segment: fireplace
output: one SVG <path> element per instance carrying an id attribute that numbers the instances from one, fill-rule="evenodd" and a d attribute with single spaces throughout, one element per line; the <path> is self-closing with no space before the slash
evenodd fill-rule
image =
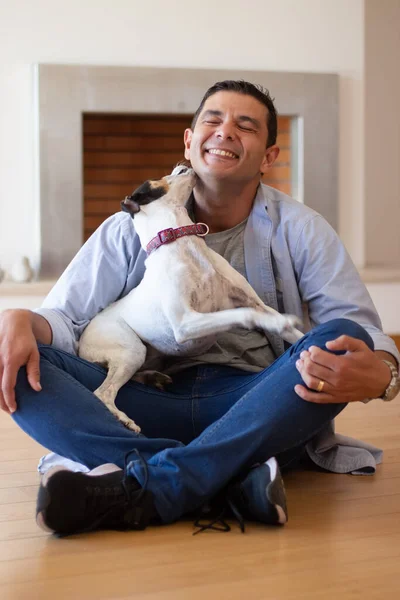
<path id="1" fill-rule="evenodd" d="M 125 114 L 83 113 L 83 240 L 85 241 L 106 218 L 120 210 L 120 203 L 123 198 L 147 179 L 157 179 L 169 174 L 175 164 L 184 160 L 183 135 L 184 130 L 191 125 L 192 115 L 144 114 Z M 278 137 L 277 142 L 280 147 L 280 154 L 274 166 L 263 178 L 263 182 L 290 195 L 292 191 L 291 154 L 291 117 L 278 116 Z"/>
<path id="2" fill-rule="evenodd" d="M 38 116 L 37 139 L 39 154 L 39 197 L 41 221 L 41 258 L 40 277 L 57 278 L 86 239 L 105 217 L 119 209 L 119 201 L 143 180 L 170 172 L 171 168 L 183 155 L 182 135 L 207 88 L 217 81 L 225 79 L 244 79 L 266 86 L 275 98 L 280 117 L 279 128 L 281 151 L 280 160 L 266 182 L 302 201 L 319 212 L 336 228 L 337 223 L 338 189 L 338 77 L 331 74 L 314 74 L 121 67 L 86 67 L 62 65 L 38 65 L 36 71 Z M 163 131 L 173 132 L 172 146 L 167 148 L 168 157 L 157 151 L 157 170 L 153 158 L 147 166 L 145 152 L 138 152 L 147 145 L 139 134 L 153 122 L 159 127 L 160 119 L 164 124 Z M 124 127 L 132 132 L 133 123 L 138 130 L 134 136 L 123 134 Z"/>

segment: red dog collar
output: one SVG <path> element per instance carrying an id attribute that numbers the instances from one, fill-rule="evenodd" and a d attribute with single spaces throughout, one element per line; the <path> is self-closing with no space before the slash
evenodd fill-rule
<path id="1" fill-rule="evenodd" d="M 197 223 L 192 225 L 175 228 L 169 228 L 161 231 L 147 244 L 146 249 L 147 255 L 149 255 L 156 249 L 162 245 L 170 243 L 181 237 L 191 235 L 196 235 L 202 237 L 206 235 L 209 231 L 209 227 L 204 223 Z"/>

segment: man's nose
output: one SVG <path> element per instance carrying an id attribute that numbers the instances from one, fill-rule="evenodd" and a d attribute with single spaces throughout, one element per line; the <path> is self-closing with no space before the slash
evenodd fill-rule
<path id="1" fill-rule="evenodd" d="M 222 140 L 228 139 L 233 140 L 235 137 L 235 132 L 233 123 L 227 122 L 223 122 L 225 123 L 221 123 L 216 132 L 216 135 Z"/>

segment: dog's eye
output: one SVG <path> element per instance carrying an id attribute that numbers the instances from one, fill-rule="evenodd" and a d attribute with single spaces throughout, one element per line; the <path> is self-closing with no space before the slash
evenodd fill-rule
<path id="1" fill-rule="evenodd" d="M 189 168 L 183 165 L 177 165 L 173 170 L 171 174 L 171 176 L 177 176 L 185 173 L 188 169 Z"/>

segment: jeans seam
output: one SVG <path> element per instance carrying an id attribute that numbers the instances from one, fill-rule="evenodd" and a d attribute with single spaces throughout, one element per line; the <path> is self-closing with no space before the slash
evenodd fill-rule
<path id="1" fill-rule="evenodd" d="M 197 408 L 198 413 L 198 405 L 200 394 L 196 390 L 198 386 L 202 384 L 202 382 L 206 380 L 206 376 L 202 374 L 201 367 L 197 371 L 196 377 L 192 389 L 192 421 L 193 435 L 198 438 L 196 427 L 196 417 L 195 413 Z"/>
<path id="2" fill-rule="evenodd" d="M 197 437 L 196 433 L 195 420 L 195 406 L 196 400 L 197 400 L 195 396 L 192 396 L 191 407 L 191 414 L 192 428 L 193 434 L 196 438 Z"/>

